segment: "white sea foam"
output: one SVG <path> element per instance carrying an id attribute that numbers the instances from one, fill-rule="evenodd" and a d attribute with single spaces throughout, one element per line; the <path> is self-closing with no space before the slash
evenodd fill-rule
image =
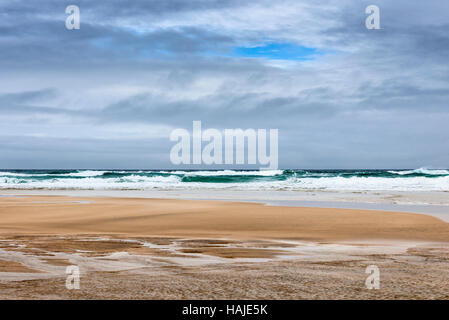
<path id="1" fill-rule="evenodd" d="M 445 175 L 448 170 L 432 170 L 420 168 L 422 169 L 398 171 L 405 175 L 409 172 L 433 172 L 434 177 L 418 176 L 383 177 L 369 176 L 340 176 L 333 173 L 314 173 L 308 174 L 304 172 L 293 174 L 281 170 L 261 171 L 238 171 L 232 170 L 212 171 L 114 171 L 80 170 L 76 172 L 55 174 L 43 174 L 4 172 L 0 172 L 0 189 L 67 189 L 90 190 L 135 190 L 160 189 L 167 190 L 207 189 L 261 190 L 327 190 L 358 191 L 362 190 L 371 191 L 449 191 L 449 175 Z M 202 181 L 183 179 L 191 177 L 211 177 L 210 182 L 206 179 Z M 124 174 L 120 176 L 104 176 L 105 172 Z M 232 176 L 233 178 L 220 181 L 220 176 Z M 239 179 L 239 176 L 250 176 L 250 179 Z M 264 176 L 259 180 L 258 176 Z"/>
<path id="2" fill-rule="evenodd" d="M 135 189 L 167 188 L 171 186 L 175 187 L 181 180 L 180 178 L 175 176 L 163 177 L 162 176 L 150 177 L 130 175 L 125 178 L 110 178 L 98 179 L 94 177 L 89 177 L 81 179 L 74 179 L 66 178 L 42 180 L 33 180 L 25 181 L 19 178 L 0 178 L 0 189 L 70 189 L 89 190 L 114 189 L 118 190 Z"/>
<path id="3" fill-rule="evenodd" d="M 230 189 L 253 190 L 314 190 L 318 189 L 327 190 L 374 190 L 419 191 L 449 191 L 449 177 L 440 177 L 432 179 L 421 177 L 417 177 L 406 179 L 395 179 L 368 177 L 370 178 L 359 177 L 343 178 L 344 177 L 321 178 L 293 178 L 282 181 L 257 181 L 245 183 L 215 183 L 193 182 L 182 182 L 181 178 L 176 176 L 169 176 L 165 177 L 161 176 L 150 177 L 130 175 L 125 178 L 112 178 L 98 179 L 93 177 L 80 179 L 75 179 L 63 178 L 59 179 L 37 180 L 25 181 L 19 178 L 0 178 L 0 189 L 106 189 L 114 189 L 118 190 L 135 189 Z"/>
<path id="4" fill-rule="evenodd" d="M 0 177 L 22 177 L 39 176 L 44 176 L 47 174 L 32 174 L 24 173 L 6 172 L 0 172 Z"/>
<path id="5" fill-rule="evenodd" d="M 106 171 L 82 170 L 73 173 L 59 174 L 57 174 L 61 176 L 76 177 L 88 177 L 99 176 L 103 175 Z"/>
<path id="6" fill-rule="evenodd" d="M 312 178 L 297 178 L 294 189 L 315 189 L 338 190 L 352 191 L 361 190 L 381 190 L 390 191 L 394 190 L 401 191 L 449 191 L 449 176 L 443 176 L 445 177 L 428 178 L 424 177 L 398 178 L 366 177 L 354 177 L 346 178 L 342 177 Z"/>
<path id="7" fill-rule="evenodd" d="M 436 175 L 449 175 L 449 171 L 448 170 L 440 169 L 432 169 L 420 168 L 418 169 L 411 170 L 391 171 L 387 171 L 390 173 L 401 175 L 417 174 Z"/>
<path id="8" fill-rule="evenodd" d="M 0 171 L 0 177 L 30 177 L 37 176 L 35 177 L 56 176 L 79 177 L 101 176 L 102 175 L 107 171 L 91 170 L 80 170 L 76 172 L 64 173 L 33 173 L 11 172 L 4 172 Z"/>

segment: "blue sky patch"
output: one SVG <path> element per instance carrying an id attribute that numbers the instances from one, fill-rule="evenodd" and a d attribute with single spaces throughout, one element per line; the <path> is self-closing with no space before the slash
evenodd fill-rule
<path id="1" fill-rule="evenodd" d="M 258 58 L 262 58 L 280 60 L 312 60 L 318 55 L 325 54 L 316 49 L 289 43 L 270 43 L 262 46 L 252 47 L 236 47 L 233 51 L 233 55 L 239 57 Z"/>

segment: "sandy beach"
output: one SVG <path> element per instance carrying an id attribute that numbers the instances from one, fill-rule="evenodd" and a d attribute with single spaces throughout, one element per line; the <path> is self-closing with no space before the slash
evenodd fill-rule
<path id="1" fill-rule="evenodd" d="M 0 300 L 109 300 L 143 299 L 154 300 L 213 300 L 193 306 L 189 301 L 142 304 L 145 311 L 163 313 L 169 318 L 263 318 L 261 307 L 241 300 L 352 300 L 449 299 L 449 30 L 449 1 L 282 1 L 186 0 L 90 1 L 0 1 L 0 289 Z M 280 318 L 278 310 L 285 311 L 284 302 L 276 302 L 265 318 Z M 304 301 L 289 303 L 293 315 L 304 311 Z M 239 301 L 231 305 L 217 299 Z"/>
<path id="2" fill-rule="evenodd" d="M 117 298 L 172 299 L 354 299 L 449 298 L 449 224 L 435 217 L 419 214 L 368 210 L 270 206 L 255 203 L 189 200 L 95 197 L 42 196 L 33 195 L 15 196 L 8 194 L 0 198 L 0 299 L 113 299 Z M 382 283 L 380 290 L 369 290 L 365 287 L 366 267 L 374 264 L 380 268 Z M 81 273 L 81 285 L 79 290 L 67 290 L 65 286 L 66 267 L 70 265 L 78 266 Z"/>

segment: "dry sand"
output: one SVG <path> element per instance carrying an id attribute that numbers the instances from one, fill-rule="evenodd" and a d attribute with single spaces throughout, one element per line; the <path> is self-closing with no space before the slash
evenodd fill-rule
<path id="1" fill-rule="evenodd" d="M 143 298 L 172 299 L 249 298 L 258 299 L 281 298 L 285 299 L 404 298 L 445 299 L 449 297 L 449 224 L 430 216 L 417 214 L 363 210 L 333 209 L 264 206 L 260 204 L 205 201 L 142 199 L 124 198 L 82 198 L 47 196 L 28 196 L 24 197 L 0 197 L 0 299 L 22 298 L 26 299 L 45 298 L 54 299 Z M 368 290 L 365 286 L 365 268 L 372 264 L 378 265 L 382 274 L 381 290 Z M 78 265 L 81 272 L 81 290 L 67 290 L 65 286 L 65 269 L 67 265 Z"/>
<path id="2" fill-rule="evenodd" d="M 10 197 L 0 198 L 0 234 L 50 234 L 113 233 L 129 235 L 201 237 L 208 236 L 215 238 L 267 238 L 323 241 L 373 239 L 388 239 L 438 241 L 449 241 L 449 224 L 427 215 L 366 210 L 331 209 L 265 206 L 261 204 L 208 201 L 102 198 L 31 197 L 20 198 Z"/>

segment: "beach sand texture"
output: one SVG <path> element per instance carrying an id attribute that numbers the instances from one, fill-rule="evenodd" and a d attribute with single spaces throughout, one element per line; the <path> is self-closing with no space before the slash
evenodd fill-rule
<path id="1" fill-rule="evenodd" d="M 56 196 L 0 197 L 0 298 L 7 299 L 21 298 L 80 299 L 125 298 L 170 299 L 250 298 L 255 299 L 347 299 L 449 298 L 449 225 L 434 217 L 417 214 L 360 210 L 287 207 L 271 207 L 260 204 L 231 202 L 118 198 L 80 198 Z M 366 290 L 364 282 L 366 278 L 365 267 L 372 264 L 378 265 L 382 274 L 382 288 L 378 290 Z M 65 286 L 65 268 L 69 265 L 80 266 L 81 276 L 81 290 L 67 290 Z"/>

